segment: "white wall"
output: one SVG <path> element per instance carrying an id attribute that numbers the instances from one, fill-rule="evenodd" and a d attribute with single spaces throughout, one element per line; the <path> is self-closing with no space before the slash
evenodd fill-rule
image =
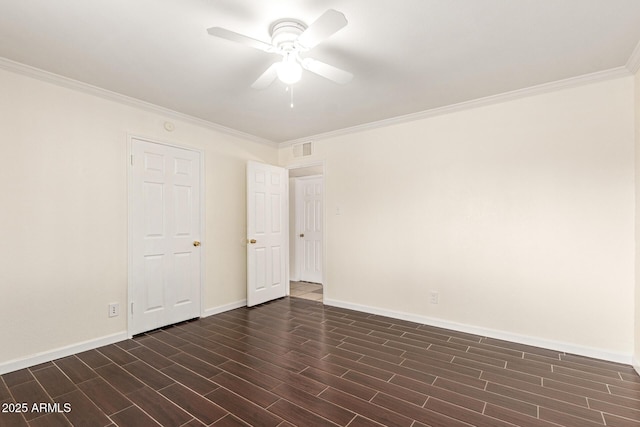
<path id="1" fill-rule="evenodd" d="M 633 353 L 634 307 L 634 129 L 633 80 L 630 76 L 397 125 L 316 141 L 314 156 L 306 161 L 326 160 L 326 302 L 427 321 L 629 362 Z M 295 164 L 289 146 L 280 149 L 280 164 Z M 430 291 L 439 291 L 439 305 L 429 304 Z"/>
<path id="2" fill-rule="evenodd" d="M 246 299 L 245 222 L 245 163 L 249 159 L 273 163 L 277 161 L 277 149 L 228 136 L 210 129 L 175 120 L 175 132 L 169 133 L 162 128 L 166 117 L 143 110 L 13 73 L 0 70 L 0 190 L 2 200 L 0 215 L 0 369 L 15 366 L 14 362 L 59 349 L 126 333 L 126 314 L 110 319 L 106 316 L 109 302 L 127 303 L 127 138 L 129 134 L 204 150 L 206 177 L 206 282 L 204 286 L 204 305 L 210 310 Z"/>

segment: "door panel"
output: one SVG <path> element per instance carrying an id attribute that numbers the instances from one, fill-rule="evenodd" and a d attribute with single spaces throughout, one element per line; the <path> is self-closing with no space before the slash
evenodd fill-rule
<path id="1" fill-rule="evenodd" d="M 302 259 L 300 271 L 300 280 L 309 282 L 322 283 L 322 268 L 323 212 L 323 181 L 322 177 L 315 177 L 311 178 L 299 178 L 301 200 L 299 205 L 302 211 L 299 238 L 302 248 Z"/>
<path id="2" fill-rule="evenodd" d="M 200 241 L 201 214 L 200 209 L 200 153 L 133 138 L 132 143 L 132 173 L 130 214 L 131 220 L 131 287 L 130 334 L 135 334 L 199 316 L 201 309 L 201 275 L 200 246 L 194 246 L 194 242 Z"/>
<path id="3" fill-rule="evenodd" d="M 286 261 L 288 232 L 286 225 L 288 221 L 287 170 L 277 167 L 256 162 L 248 162 L 247 169 L 247 305 L 252 306 L 285 296 L 287 287 Z"/>

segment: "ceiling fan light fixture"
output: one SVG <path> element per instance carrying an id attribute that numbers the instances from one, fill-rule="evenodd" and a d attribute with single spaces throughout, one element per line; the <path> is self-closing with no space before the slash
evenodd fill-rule
<path id="1" fill-rule="evenodd" d="M 277 70 L 277 74 L 279 79 L 284 83 L 288 85 L 294 84 L 300 81 L 302 73 L 302 68 L 300 64 L 296 61 L 295 57 L 289 55 L 282 60 L 279 64 Z"/>
<path id="2" fill-rule="evenodd" d="M 212 36 L 243 44 L 258 50 L 273 54 L 277 54 L 283 57 L 282 61 L 275 62 L 255 80 L 251 87 L 255 89 L 264 89 L 273 83 L 277 78 L 290 87 L 300 81 L 304 69 L 319 76 L 340 84 L 348 83 L 354 75 L 346 71 L 325 63 L 307 58 L 303 60 L 299 54 L 307 52 L 346 26 L 348 22 L 343 14 L 333 9 L 328 9 L 308 27 L 304 22 L 290 18 L 286 18 L 273 22 L 270 27 L 271 43 L 267 43 L 221 27 L 211 27 L 206 30 Z"/>

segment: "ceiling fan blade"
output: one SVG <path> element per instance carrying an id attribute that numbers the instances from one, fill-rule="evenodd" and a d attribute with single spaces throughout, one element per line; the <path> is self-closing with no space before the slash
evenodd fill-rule
<path id="1" fill-rule="evenodd" d="M 311 49 L 347 25 L 348 21 L 342 13 L 332 9 L 329 9 L 315 21 L 299 36 L 297 40 L 300 45 L 307 49 Z"/>
<path id="2" fill-rule="evenodd" d="M 261 41 L 229 30 L 224 28 L 218 27 L 212 27 L 206 30 L 212 36 L 221 38 L 246 45 L 254 48 L 260 50 L 267 52 L 273 52 L 274 47 L 270 44 Z"/>
<path id="3" fill-rule="evenodd" d="M 351 81 L 353 77 L 352 73 L 346 71 L 330 65 L 310 58 L 305 58 L 302 62 L 302 67 L 305 69 L 339 84 L 345 84 Z"/>
<path id="4" fill-rule="evenodd" d="M 277 70 L 279 65 L 279 61 L 273 64 L 260 76 L 256 80 L 251 86 L 252 88 L 260 90 L 260 89 L 264 89 L 272 84 L 277 77 Z"/>

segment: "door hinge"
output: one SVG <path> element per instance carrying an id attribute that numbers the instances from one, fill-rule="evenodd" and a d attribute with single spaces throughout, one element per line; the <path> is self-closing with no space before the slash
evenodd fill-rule
<path id="1" fill-rule="evenodd" d="M 134 312 L 134 304 L 132 301 L 130 305 L 131 312 L 132 316 Z"/>
<path id="2" fill-rule="evenodd" d="M 132 153 L 130 156 L 130 163 L 132 167 L 134 164 L 134 156 Z"/>

